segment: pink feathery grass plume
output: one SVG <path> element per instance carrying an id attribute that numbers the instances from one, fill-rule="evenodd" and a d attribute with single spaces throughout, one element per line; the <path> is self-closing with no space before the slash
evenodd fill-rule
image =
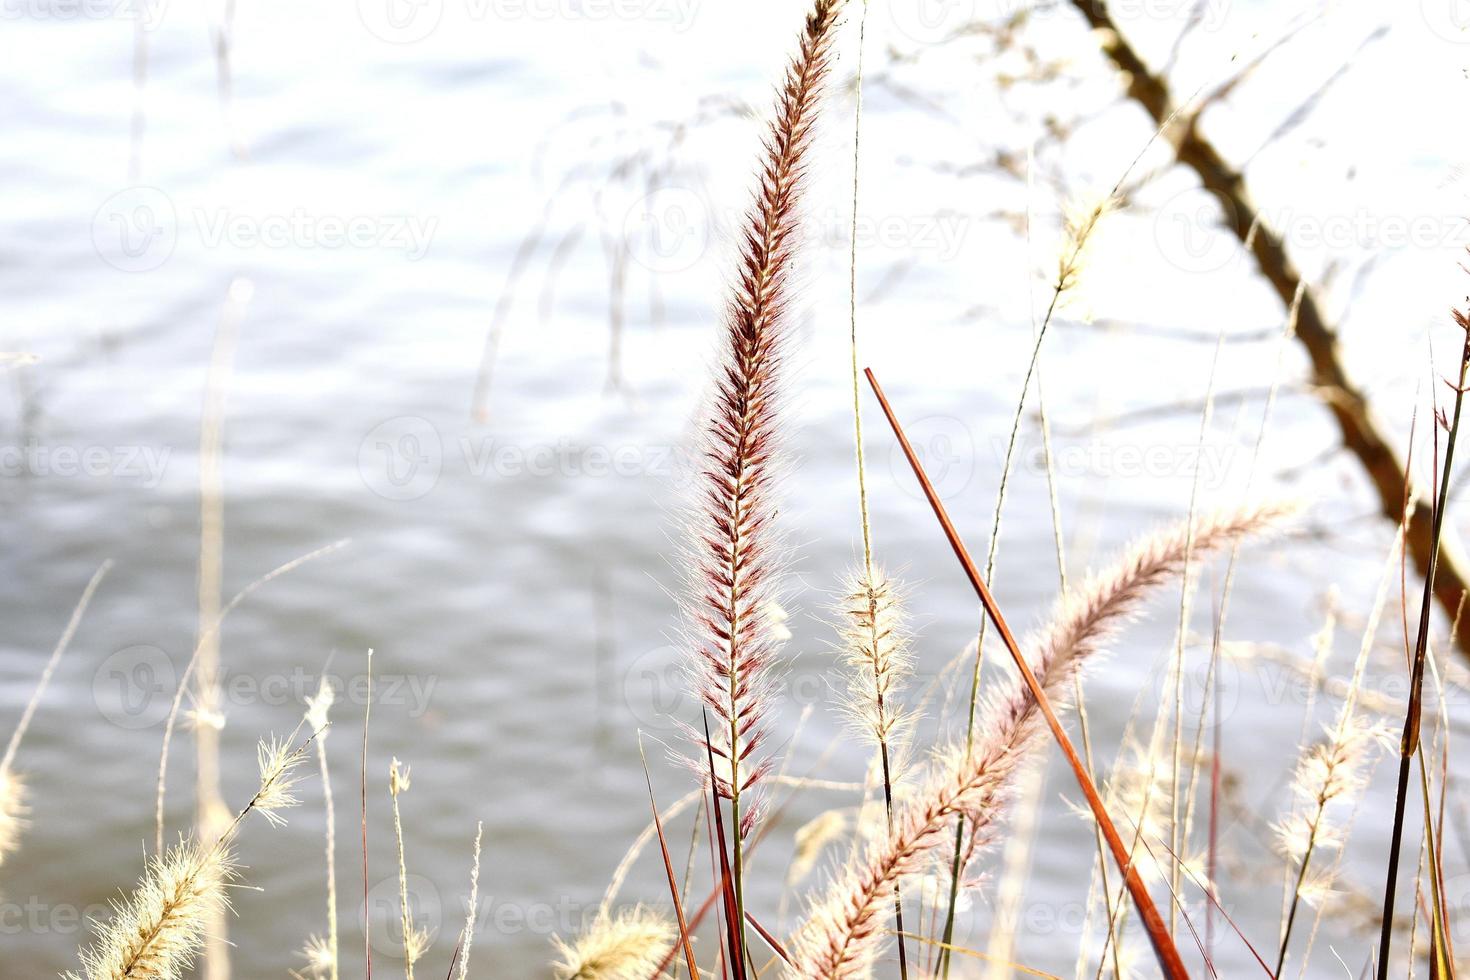
<path id="1" fill-rule="evenodd" d="M 965 852 L 973 856 L 995 840 L 1014 777 L 1045 731 L 1037 700 L 1018 677 L 987 705 L 972 752 L 961 742 L 938 753 L 916 795 L 896 818 L 894 833 L 872 845 L 862 860 L 842 871 L 815 904 L 795 944 L 795 963 L 788 976 L 811 980 L 845 980 L 866 975 L 880 951 L 884 936 L 882 917 L 891 906 L 892 890 L 903 875 L 923 871 L 927 862 L 952 844 L 953 818 L 963 814 L 975 839 Z M 1149 594 L 1183 566 L 1186 553 L 1203 554 L 1277 523 L 1294 508 L 1269 506 L 1211 517 L 1196 524 L 1192 537 L 1185 523 L 1141 540 L 1113 570 L 1089 578 L 1081 587 L 1060 598 L 1048 627 L 1032 640 L 1030 663 L 1048 699 L 1058 706 L 1069 702 L 1074 676 Z"/>
<path id="2" fill-rule="evenodd" d="M 750 832 L 759 809 L 748 795 L 769 769 L 763 720 L 769 708 L 780 632 L 773 618 L 781 562 L 774 527 L 773 485 L 781 423 L 779 402 L 783 347 L 791 303 L 789 283 L 797 237 L 797 205 L 805 178 L 805 166 L 842 0 L 816 0 L 778 93 L 759 171 L 756 195 L 742 234 L 738 278 L 728 307 L 704 436 L 703 463 L 693 523 L 693 577 L 688 636 L 692 654 L 692 685 L 711 714 L 712 738 L 692 726 L 687 730 L 697 747 L 693 763 L 707 772 L 706 752 L 715 758 L 714 782 L 720 796 L 731 801 L 737 838 Z"/>

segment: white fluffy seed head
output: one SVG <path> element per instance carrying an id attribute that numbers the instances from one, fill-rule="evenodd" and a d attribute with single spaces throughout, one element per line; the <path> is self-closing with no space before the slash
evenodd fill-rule
<path id="1" fill-rule="evenodd" d="M 600 916 L 585 932 L 570 943 L 553 939 L 560 959 L 553 966 L 557 980 L 646 980 L 660 964 L 677 939 L 677 930 L 667 917 L 653 910 L 639 906 L 612 916 Z"/>
<path id="2" fill-rule="evenodd" d="M 300 800 L 292 793 L 301 776 L 296 770 L 305 757 L 304 747 L 293 748 L 286 742 L 272 738 L 259 742 L 257 749 L 260 786 L 250 808 L 260 812 L 272 825 L 281 826 L 286 822 L 281 812 L 298 804 Z"/>
<path id="3" fill-rule="evenodd" d="M 316 696 L 307 696 L 306 703 L 305 721 L 315 738 L 324 738 L 329 722 L 329 712 L 335 701 L 335 690 L 329 681 L 324 677 L 320 681 Z"/>
<path id="4" fill-rule="evenodd" d="M 26 801 L 26 791 L 22 777 L 9 770 L 0 770 L 0 865 L 18 849 L 20 837 L 28 825 L 27 815 L 29 811 Z"/>
<path id="5" fill-rule="evenodd" d="M 882 569 L 874 569 L 871 580 L 863 572 L 849 576 L 841 606 L 840 637 L 848 687 L 842 705 L 855 733 L 875 745 L 892 745 L 903 740 L 909 718 L 899 702 L 900 691 L 912 668 L 909 633 L 900 590 Z"/>
<path id="6" fill-rule="evenodd" d="M 81 953 L 83 975 L 68 974 L 68 980 L 178 980 L 185 975 L 202 947 L 206 926 L 228 908 L 226 885 L 234 876 L 234 863 L 226 848 L 181 841 L 161 857 L 153 858 L 131 897 L 113 903 L 112 918 L 99 926 L 95 942 Z"/>

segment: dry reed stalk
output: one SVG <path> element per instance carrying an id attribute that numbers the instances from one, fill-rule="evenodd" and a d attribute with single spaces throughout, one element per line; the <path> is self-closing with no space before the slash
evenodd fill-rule
<path id="1" fill-rule="evenodd" d="M 155 794 L 155 853 L 161 854 L 163 849 L 167 768 L 173 736 L 185 695 L 191 688 L 191 683 L 200 661 L 205 642 L 219 633 L 225 619 L 256 590 L 311 561 L 340 549 L 348 543 L 349 539 L 342 539 L 281 565 L 247 585 L 222 607 L 217 618 L 195 647 L 176 688 L 164 726 Z"/>
<path id="2" fill-rule="evenodd" d="M 1039 346 L 1034 350 L 1038 417 L 1060 593 L 1069 591 L 1066 551 L 1042 365 Z M 1110 205 L 1097 204 L 1084 223 L 1087 227 L 1069 225 L 1066 238 L 1079 244 L 1071 261 L 1062 252 L 1054 289 L 1061 294 L 1073 286 L 1083 264 L 1083 255 L 1092 231 Z M 1080 678 L 1074 682 L 1073 698 L 1082 745 L 1084 765 L 1089 778 L 1096 781 L 1096 770 L 1089 717 Z M 1107 848 L 1101 828 L 1094 824 L 1094 840 L 1099 878 L 1108 922 L 1114 922 Z M 1034 147 L 1028 148 L 1026 173 L 1027 201 L 1025 227 L 1027 254 L 1032 250 L 1032 211 L 1034 168 Z M 1028 277 L 1028 309 L 1031 313 L 1034 344 L 1042 334 L 1042 324 L 1037 322 L 1032 291 L 1033 277 Z M 1093 891 L 1090 885 L 1084 916 L 1083 935 L 1089 931 L 1093 909 Z M 1085 944 L 1079 944 L 1076 980 L 1081 980 L 1085 959 Z M 944 954 L 947 963 L 952 951 L 946 949 Z M 1115 972 L 1122 972 L 1115 958 Z M 1117 198 L 1116 189 L 1109 200 Z"/>
<path id="3" fill-rule="evenodd" d="M 399 802 L 399 796 L 410 788 L 411 783 L 409 771 L 396 757 L 390 763 L 389 782 L 397 856 L 401 923 L 403 938 L 403 953 L 407 980 L 414 980 L 414 965 L 427 950 L 430 938 L 427 930 L 420 930 L 415 926 L 408 897 L 406 864 L 403 827 Z"/>
<path id="4" fill-rule="evenodd" d="M 466 905 L 466 922 L 460 937 L 460 957 L 457 980 L 467 980 L 470 957 L 478 914 L 479 884 L 483 822 L 477 822 L 477 830 L 473 848 L 469 895 Z"/>
<path id="5" fill-rule="evenodd" d="M 254 796 L 211 844 L 183 840 L 165 853 L 153 855 L 134 892 L 125 900 L 114 902 L 112 918 L 99 925 L 92 945 L 80 951 L 83 974 L 67 973 L 68 980 L 179 980 L 186 975 L 203 946 L 209 924 L 228 904 L 226 887 L 238 874 L 230 848 L 245 818 L 256 811 L 277 827 L 284 822 L 280 812 L 298 803 L 291 791 L 297 781 L 295 770 L 306 757 L 307 744 L 291 749 L 288 742 L 262 741 L 257 749 L 261 780 Z"/>
<path id="6" fill-rule="evenodd" d="M 1191 564 L 1193 542 L 1187 542 L 1180 579 L 1180 595 L 1173 678 L 1171 774 L 1169 795 L 1170 807 L 1170 852 L 1178 858 L 1170 866 L 1170 934 L 1175 935 L 1180 911 L 1181 877 L 1187 837 L 1181 800 L 1184 753 L 1184 698 L 1185 658 L 1189 623 L 1195 589 Z M 1206 388 L 1198 433 L 1197 453 L 1203 453 L 1214 409 L 1217 375 L 1225 334 L 1223 326 L 1217 337 Z M 1187 515 L 1188 525 L 1192 527 L 1198 509 L 1201 473 L 1197 466 L 1192 478 Z"/>
<path id="7" fill-rule="evenodd" d="M 894 738 L 903 719 L 892 697 L 902 676 L 910 672 L 901 605 L 885 573 L 875 567 L 863 435 L 858 345 L 857 264 L 864 53 L 868 4 L 863 0 L 860 10 L 856 61 L 852 195 L 849 261 L 850 360 L 856 469 L 864 564 L 849 588 L 846 612 L 850 621 L 840 630 L 851 669 L 848 708 L 855 715 L 861 737 L 874 739 L 880 760 L 887 834 L 893 833 Z M 909 979 L 901 890 L 897 888 L 893 899 L 901 980 Z"/>
<path id="8" fill-rule="evenodd" d="M 704 471 L 692 530 L 694 579 L 688 603 L 693 686 L 716 720 L 716 736 L 708 739 L 690 725 L 688 733 L 700 752 L 718 758 L 721 771 L 709 774 L 720 796 L 730 801 L 734 885 L 743 926 L 743 840 L 760 816 L 759 800 L 751 795 L 772 764 L 764 749 L 764 716 L 770 706 L 773 662 L 780 646 L 768 612 L 777 590 L 780 567 L 774 535 L 773 485 L 780 421 L 777 404 L 790 299 L 788 287 L 797 240 L 797 208 L 805 174 L 805 166 L 842 0 L 817 0 L 807 16 L 798 51 L 786 70 L 758 174 L 759 186 L 742 239 L 737 284 L 726 311 L 722 355 L 704 433 Z"/>
<path id="9" fill-rule="evenodd" d="M 113 563 L 108 559 L 102 563 L 87 584 L 44 668 L 0 759 L 0 864 L 18 849 L 20 836 L 27 826 L 26 790 L 23 777 L 14 770 L 15 759 L 40 703 L 57 667 L 75 635 L 94 594 Z"/>
<path id="10" fill-rule="evenodd" d="M 1405 523 L 1401 525 L 1388 554 L 1348 686 L 1334 725 L 1327 729 L 1327 741 L 1304 747 L 1295 771 L 1291 789 L 1293 798 L 1305 804 L 1305 810 L 1292 806 L 1275 828 L 1282 853 L 1288 860 L 1288 874 L 1275 975 L 1280 976 L 1284 970 L 1295 920 L 1303 900 L 1311 904 L 1330 887 L 1335 873 L 1331 870 L 1309 879 L 1312 858 L 1320 851 L 1330 849 L 1341 850 L 1346 836 L 1327 823 L 1328 809 L 1335 803 L 1352 800 L 1360 794 L 1367 774 L 1361 769 L 1372 743 L 1388 737 L 1383 727 L 1366 723 L 1357 714 L 1358 698 L 1392 580 L 1392 573 L 1402 549 Z"/>
<path id="11" fill-rule="evenodd" d="M 940 753 L 916 797 L 900 814 L 898 833 L 872 847 L 859 866 L 843 871 L 814 908 L 796 944 L 798 969 L 789 976 L 838 980 L 861 976 L 871 966 L 882 940 L 877 915 L 899 877 L 920 869 L 923 861 L 944 846 L 952 818 L 963 814 L 982 846 L 992 842 L 999 829 L 996 825 L 1016 771 L 1044 730 L 1038 703 L 1021 680 L 1013 680 L 1005 694 L 989 701 L 973 752 L 961 742 Z M 1211 551 L 1283 520 L 1294 508 L 1275 505 L 1210 517 L 1191 527 L 1178 527 L 1144 538 L 1110 572 L 1091 577 L 1073 593 L 1060 598 L 1049 627 L 1033 641 L 1034 675 L 1049 698 L 1064 702 L 1070 695 L 1072 678 L 1118 626 L 1134 613 L 1146 595 L 1180 569 L 1189 538 L 1196 553 Z"/>
<path id="12" fill-rule="evenodd" d="M 225 724 L 219 680 L 220 662 L 219 632 L 210 628 L 218 620 L 221 609 L 224 538 L 222 443 L 228 385 L 232 373 L 240 327 L 254 287 L 247 279 L 232 280 L 215 336 L 206 382 L 199 443 L 199 468 L 200 543 L 197 582 L 199 664 L 196 669 L 193 719 L 196 754 L 196 823 L 204 837 L 211 837 L 230 817 L 222 795 L 219 770 L 220 734 Z M 207 928 L 204 953 L 204 980 L 229 980 L 230 971 L 227 910 L 220 908 Z"/>
<path id="13" fill-rule="evenodd" d="M 312 936 L 302 952 L 314 977 L 338 980 L 340 968 L 339 963 L 337 905 L 335 809 L 325 742 L 329 726 L 329 712 L 335 701 L 335 690 L 325 676 L 320 679 L 316 696 L 308 697 L 305 721 L 315 739 L 319 774 L 322 782 L 325 827 L 326 907 L 327 933 L 323 936 Z"/>
<path id="14" fill-rule="evenodd" d="M 365 908 L 369 892 L 368 804 L 368 774 L 369 734 L 372 698 L 372 661 L 373 651 L 370 647 L 367 652 L 366 677 L 366 692 L 360 761 L 360 821 L 361 843 L 361 880 Z M 372 980 L 371 916 L 363 916 L 365 980 Z"/>

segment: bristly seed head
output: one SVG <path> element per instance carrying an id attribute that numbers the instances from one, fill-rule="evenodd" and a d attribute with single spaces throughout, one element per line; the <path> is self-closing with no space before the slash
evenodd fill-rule
<path id="1" fill-rule="evenodd" d="M 842 620 L 839 628 L 843 658 L 847 666 L 847 693 L 842 704 L 857 735 L 873 743 L 892 746 L 904 734 L 908 718 L 898 701 L 898 694 L 912 666 L 909 644 L 910 638 L 898 588 L 881 568 L 876 568 L 870 582 L 862 573 L 850 576 L 841 608 Z"/>
<path id="2" fill-rule="evenodd" d="M 797 240 L 797 208 L 821 92 L 830 68 L 830 51 L 842 0 L 816 0 L 778 95 L 759 170 L 757 192 L 742 239 L 737 282 L 726 311 L 721 357 L 703 433 L 705 446 L 692 531 L 692 582 L 687 605 L 691 684 L 709 713 L 710 738 L 690 724 L 685 728 L 696 749 L 687 761 L 713 781 L 719 795 L 733 800 L 754 789 L 770 768 L 764 724 L 772 699 L 772 676 L 784 629 L 776 601 L 782 565 L 774 538 L 775 503 L 772 498 L 781 425 L 778 402 L 789 305 L 788 284 Z M 753 827 L 760 801 L 742 799 L 741 834 Z"/>
<path id="3" fill-rule="evenodd" d="M 29 811 L 25 801 L 26 791 L 22 778 L 11 770 L 0 770 L 0 864 L 19 847 L 20 836 L 28 825 L 27 815 Z"/>
<path id="4" fill-rule="evenodd" d="M 300 779 L 297 768 L 305 758 L 304 746 L 293 749 L 288 743 L 271 738 L 260 742 L 257 747 L 260 787 L 250 809 L 260 812 L 272 825 L 281 826 L 286 822 L 281 812 L 298 804 L 300 800 L 292 794 Z"/>
<path id="5" fill-rule="evenodd" d="M 554 968 L 557 980 L 644 980 L 651 975 L 671 948 L 678 934 L 672 923 L 660 913 L 640 906 L 622 912 L 614 917 L 601 914 L 581 936 L 569 944 L 557 937 L 553 941 L 560 957 Z"/>

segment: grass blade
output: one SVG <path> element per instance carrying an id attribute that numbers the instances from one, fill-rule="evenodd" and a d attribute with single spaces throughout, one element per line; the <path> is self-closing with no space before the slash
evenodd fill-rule
<path id="1" fill-rule="evenodd" d="M 865 374 L 955 554 L 1006 646 L 1073 772 L 1115 859 L 1123 873 L 1128 890 L 1136 905 L 1164 974 L 1170 980 L 1188 980 L 1188 971 L 1144 883 L 1129 859 L 1126 850 L 1094 784 L 1019 647 L 1011 631 L 915 453 L 871 369 L 866 369 Z"/>
<path id="2" fill-rule="evenodd" d="M 699 974 L 690 939 L 689 932 L 683 909 L 677 880 L 667 845 L 657 804 L 655 799 L 641 740 L 639 746 L 649 797 L 651 809 L 680 935 L 680 943 L 683 949 L 690 980 L 698 980 Z"/>

